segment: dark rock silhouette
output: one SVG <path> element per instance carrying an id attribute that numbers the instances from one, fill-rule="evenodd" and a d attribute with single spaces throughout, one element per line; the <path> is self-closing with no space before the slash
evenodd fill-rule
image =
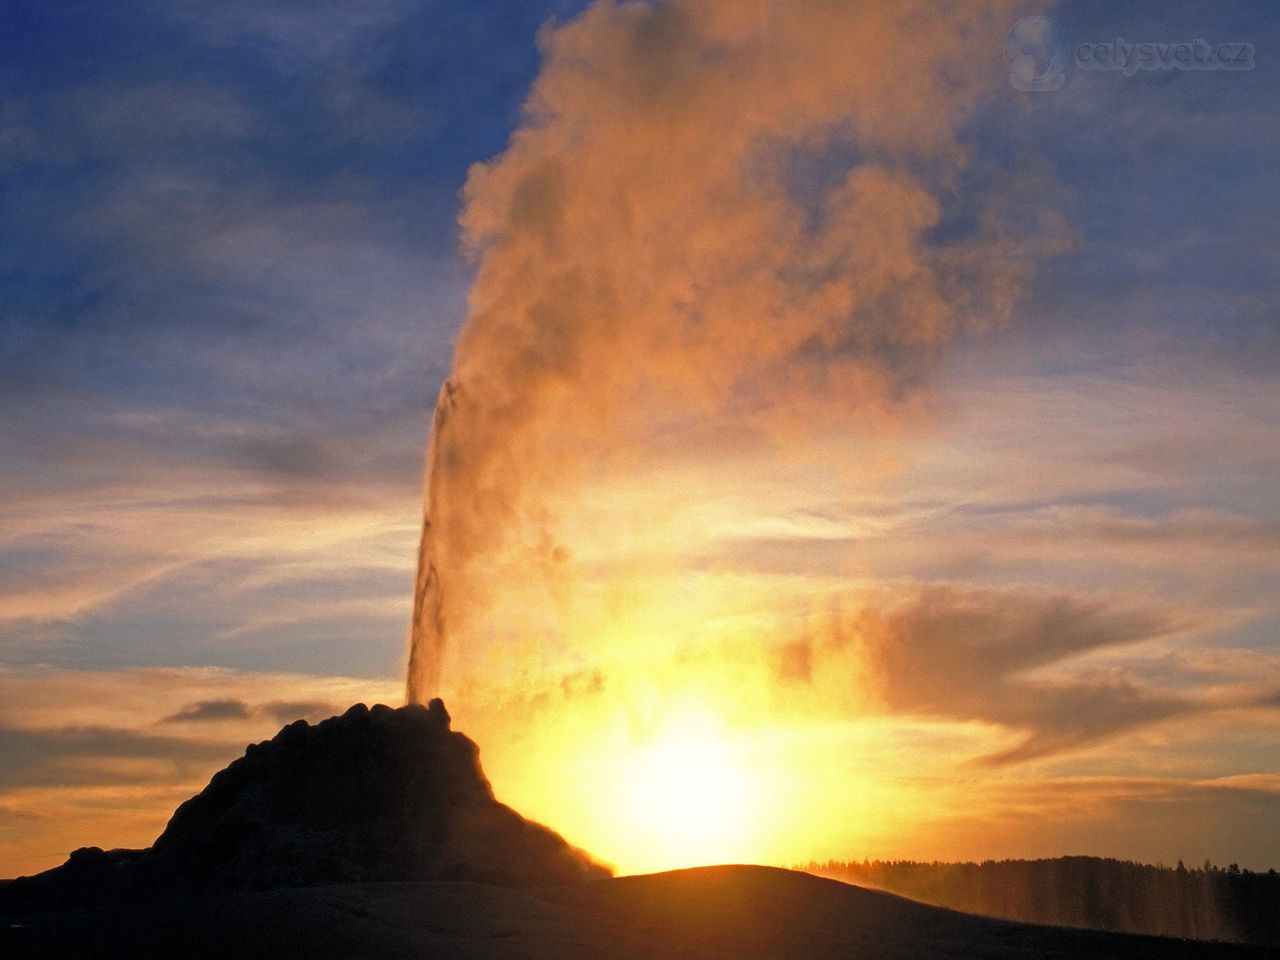
<path id="1" fill-rule="evenodd" d="M 1268 949 L 1031 926 L 960 914 L 793 871 L 729 865 L 617 880 L 554 833 L 497 802 L 479 767 L 476 744 L 451 729 L 443 703 L 425 707 L 358 707 L 312 727 L 300 721 L 247 751 L 179 809 L 151 849 L 137 851 L 77 850 L 61 868 L 0 884 L 0 956 L 6 960 L 227 960 L 282 960 L 286 958 L 486 960 L 640 960 L 673 955 L 698 960 L 871 960 L 885 957 L 1115 960 L 1260 960 L 1274 956 Z"/>
<path id="2" fill-rule="evenodd" d="M 496 800 L 480 768 L 476 743 L 450 728 L 450 718 L 441 700 L 424 707 L 353 706 L 344 714 L 312 726 L 302 719 L 283 728 L 272 740 L 249 746 L 244 756 L 216 774 L 202 792 L 181 805 L 151 849 L 106 851 L 91 847 L 75 851 L 62 867 L 0 887 L 0 907 L 25 901 L 47 904 L 211 894 L 375 881 L 460 880 L 503 886 L 547 885 L 608 877 L 610 872 L 545 827 L 529 821 Z"/>

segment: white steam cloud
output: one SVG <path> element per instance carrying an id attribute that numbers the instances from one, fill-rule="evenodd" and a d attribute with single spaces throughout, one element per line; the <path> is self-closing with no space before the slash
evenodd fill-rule
<path id="1" fill-rule="evenodd" d="M 429 457 L 426 512 L 411 645 L 408 697 L 419 702 L 436 692 L 446 645 L 464 635 L 501 585 L 502 556 L 516 550 L 530 576 L 553 571 L 566 555 L 553 531 L 552 497 L 589 478 L 593 465 L 726 437 L 763 448 L 802 431 L 865 427 L 904 408 L 943 346 L 962 333 L 1006 321 L 1037 257 L 1059 241 L 1052 215 L 1027 217 L 1026 189 L 1039 178 L 1005 171 L 977 197 L 964 195 L 972 155 L 962 130 L 985 94 L 1006 88 L 1000 41 L 1021 7 L 1010 2 L 855 2 L 851 0 L 671 0 L 594 4 L 577 19 L 543 33 L 544 65 L 507 151 L 470 171 L 461 223 L 478 270 L 450 375 L 435 416 Z"/>

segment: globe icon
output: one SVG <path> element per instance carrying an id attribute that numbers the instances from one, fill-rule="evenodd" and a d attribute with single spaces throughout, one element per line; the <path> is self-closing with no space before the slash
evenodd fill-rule
<path id="1" fill-rule="evenodd" d="M 1010 69 L 1009 82 L 1016 89 L 1023 91 L 1045 91 L 1059 89 L 1066 81 L 1066 68 L 1070 53 L 1065 31 L 1054 21 L 1046 17 L 1035 16 L 1022 19 L 1010 30 L 1005 43 L 1005 55 Z"/>

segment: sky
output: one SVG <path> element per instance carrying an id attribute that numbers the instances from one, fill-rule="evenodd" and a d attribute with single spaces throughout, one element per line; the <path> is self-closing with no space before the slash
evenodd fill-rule
<path id="1" fill-rule="evenodd" d="M 463 596 L 439 685 L 459 728 L 476 739 L 498 796 L 628 872 L 724 858 L 784 863 L 868 857 L 946 859 L 1075 854 L 1280 866 L 1280 323 L 1276 314 L 1280 16 L 1255 3 L 985 3 L 962 15 L 918 5 L 804 3 L 756 20 L 723 3 L 293 2 L 8 3 L 0 13 L 0 877 L 46 869 L 79 845 L 144 846 L 216 769 L 294 717 L 322 718 L 356 701 L 402 701 L 431 405 L 451 373 L 478 399 L 455 432 L 482 452 L 449 488 Z M 1005 37 L 1022 16 L 1050 14 L 1070 41 L 1252 43 L 1253 70 L 1084 71 L 1069 63 L 1060 89 L 1021 92 L 1008 82 Z"/>

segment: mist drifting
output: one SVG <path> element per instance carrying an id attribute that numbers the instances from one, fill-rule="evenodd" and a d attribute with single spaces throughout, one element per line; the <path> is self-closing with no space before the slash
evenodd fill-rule
<path id="1" fill-rule="evenodd" d="M 985 93 L 1005 80 L 986 40 L 1002 35 L 1019 6 L 1002 0 L 949 5 L 808 0 L 673 0 L 655 3 L 597 2 L 579 17 L 542 33 L 543 66 L 506 152 L 469 172 L 460 222 L 477 271 L 449 377 L 433 422 L 408 684 L 408 700 L 421 702 L 437 692 L 446 648 L 463 638 L 508 575 L 562 582 L 573 548 L 558 531 L 559 506 L 603 464 L 659 459 L 682 445 L 719 442 L 768 451 L 808 433 L 867 430 L 906 416 L 939 351 L 961 334 L 1007 321 L 1036 261 L 1060 236 L 1055 217 L 1015 198 L 1037 188 L 1036 175 L 994 172 L 999 187 L 969 196 L 964 186 L 973 166 L 962 129 Z"/>

